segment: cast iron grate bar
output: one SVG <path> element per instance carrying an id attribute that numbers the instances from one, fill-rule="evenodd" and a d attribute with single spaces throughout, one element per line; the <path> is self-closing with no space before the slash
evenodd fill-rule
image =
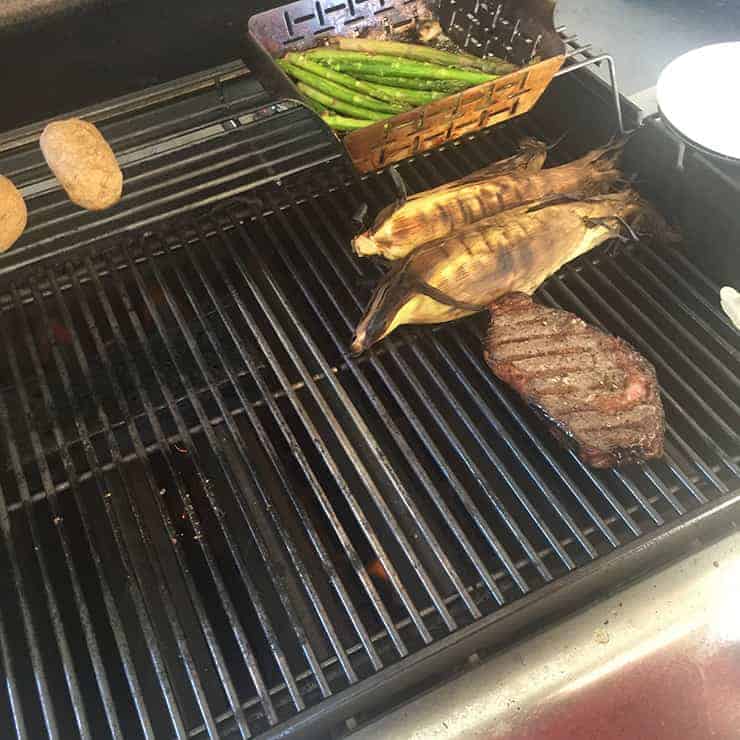
<path id="1" fill-rule="evenodd" d="M 232 681 L 213 635 L 213 631 L 208 621 L 201 598 L 192 581 L 188 578 L 187 583 L 188 591 L 208 644 L 221 681 L 227 694 L 232 710 L 241 721 L 245 722 L 241 712 Z M 176 531 L 171 518 L 160 498 L 155 499 L 167 534 L 175 547 L 175 554 L 183 572 L 187 572 L 184 556 L 177 542 Z M 183 505 L 189 516 L 194 530 L 198 531 L 199 523 L 189 504 L 189 494 L 181 490 L 181 485 L 176 486 L 181 497 Z M 132 434 L 138 457 L 146 460 L 146 454 L 136 432 Z M 163 440 L 156 421 L 152 421 L 162 449 L 169 449 Z M 166 458 L 169 471 L 173 479 L 179 482 L 169 454 Z M 145 471 L 146 479 L 150 486 L 154 486 L 153 472 L 149 468 Z M 209 565 L 213 569 L 213 558 L 205 544 L 203 550 Z M 124 411 L 127 403 L 119 392 L 118 397 Z M 234 607 L 226 603 L 226 609 L 231 617 Z M 209 717 L 211 728 L 215 730 L 213 719 Z M 198 685 L 196 691 L 202 691 Z M 223 588 L 222 583 L 216 583 Z"/>
<path id="2" fill-rule="evenodd" d="M 380 540 L 363 514 L 352 495 L 351 490 L 329 448 L 321 439 L 320 433 L 307 410 L 305 404 L 290 384 L 273 350 L 269 348 L 265 336 L 257 330 L 253 323 L 254 319 L 246 310 L 242 298 L 236 298 L 243 319 L 255 335 L 273 370 L 279 378 L 283 390 L 300 417 L 303 424 L 315 442 L 341 492 L 353 504 L 353 514 L 373 545 L 383 568 L 390 565 L 390 561 L 383 548 L 379 544 Z M 408 653 L 408 649 L 396 629 L 384 604 L 362 566 L 362 561 L 352 545 L 350 551 L 352 563 L 365 585 L 379 615 L 392 634 L 399 654 L 404 655 Z M 349 545 L 351 541 L 339 523 L 340 519 L 328 498 L 322 498 L 321 504 L 325 509 L 325 513 L 334 526 L 338 536 Z M 389 576 L 399 595 L 407 606 L 408 612 L 418 621 L 418 614 L 413 607 L 408 607 L 409 596 L 399 581 L 397 573 L 390 571 Z M 230 289 L 236 293 L 236 289 L 230 283 L 223 265 L 219 263 L 218 269 Z M 251 282 L 240 265 L 240 275 L 247 283 Z M 231 251 L 232 246 L 228 241 L 224 241 L 224 247 Z M 310 377 L 304 370 L 303 374 L 304 382 Z M 264 303 L 262 296 L 257 295 L 258 302 Z M 235 256 L 232 250 L 231 257 Z"/>
<path id="3" fill-rule="evenodd" d="M 224 368 L 237 392 L 260 439 L 279 475 L 285 491 L 289 494 L 299 516 L 307 531 L 325 572 L 347 612 L 375 667 L 380 667 L 380 661 L 369 637 L 344 587 L 330 565 L 330 559 L 315 528 L 312 524 L 299 500 L 291 489 L 291 485 L 272 442 L 253 407 L 244 395 L 233 369 L 224 362 Z M 321 619 L 349 682 L 356 682 L 357 675 L 306 570 L 305 565 L 301 564 L 301 572 L 306 574 L 304 579 L 311 594 L 311 600 Z M 211 287 L 203 277 L 195 255 L 188 255 L 208 294 L 210 300 L 218 307 L 221 320 L 228 325 L 231 339 L 239 348 L 242 359 L 249 368 L 253 378 L 259 381 L 259 374 L 239 334 L 225 312 L 219 309 L 221 305 Z M 200 321 L 205 321 L 191 289 L 187 291 L 189 302 Z M 266 504 L 270 508 L 275 526 L 275 533 L 282 534 L 285 528 L 274 509 Z M 272 402 L 272 411 L 277 415 L 279 411 L 269 390 L 262 385 L 263 396 Z M 300 561 L 300 555 L 291 538 L 285 538 L 290 547 L 292 556 Z M 180 283 L 184 285 L 182 271 L 174 264 L 173 269 Z M 215 343 L 215 348 L 221 357 L 226 356 L 222 346 Z M 217 342 L 216 338 L 212 336 L 212 341 Z M 201 231 L 201 239 L 205 238 Z M 311 471 L 306 465 L 305 470 Z"/>
<path id="4" fill-rule="evenodd" d="M 61 380 L 67 397 L 71 404 L 79 438 L 86 441 L 85 448 L 87 462 L 95 478 L 97 498 L 105 503 L 106 513 L 116 533 L 116 540 L 121 550 L 124 560 L 128 560 L 125 545 L 121 544 L 119 528 L 115 521 L 115 513 L 111 502 L 112 496 L 109 487 L 112 483 L 107 480 L 95 453 L 95 448 L 90 442 L 90 435 L 82 413 L 76 408 L 76 398 L 71 386 L 69 369 L 58 346 L 54 345 L 53 350 L 55 368 Z M 154 731 L 138 677 L 132 668 L 133 662 L 125 631 L 107 580 L 100 566 L 100 559 L 93 550 L 97 570 L 101 573 L 99 578 L 117 648 L 123 660 L 126 677 L 142 730 L 146 734 Z M 72 320 L 67 303 L 63 299 L 53 273 L 49 272 L 48 276 L 60 314 L 67 325 L 72 325 Z M 78 338 L 74 334 L 73 339 L 74 355 L 80 368 L 88 381 L 88 386 L 95 397 L 94 386 L 91 381 L 86 356 L 80 345 Z M 100 400 L 96 398 L 105 434 L 120 467 L 122 461 L 117 450 L 115 438 L 112 434 L 105 410 Z M 93 542 L 92 525 L 88 523 L 88 517 L 82 497 L 75 491 L 76 500 L 91 546 Z M 48 311 L 39 294 L 38 289 L 34 287 L 34 298 L 42 308 L 43 324 L 48 337 L 53 335 Z M 158 672 L 162 672 L 160 652 L 152 645 L 152 655 Z M 74 463 L 70 460 L 69 444 L 62 440 L 61 446 L 65 451 L 67 463 L 74 471 Z M 63 434 L 60 428 L 62 420 L 58 415 L 55 423 L 61 438 Z M 136 590 L 137 606 L 143 602 L 142 593 Z M 88 327 L 94 327 L 92 316 L 86 312 Z M 174 717 L 175 726 L 183 727 L 176 713 Z M 39 366 L 36 371 L 43 378 L 43 369 Z M 111 470 L 116 470 L 118 466 L 112 466 Z M 130 566 L 126 566 L 130 574 Z M 71 481 L 74 485 L 74 476 Z"/>
<path id="5" fill-rule="evenodd" d="M 487 569 L 441 496 L 437 494 L 424 467 L 388 413 L 380 398 L 362 373 L 358 371 L 358 363 L 354 361 L 349 364 L 374 406 L 386 421 L 389 431 L 402 452 L 433 497 L 434 502 L 448 525 L 499 603 L 503 598 L 497 586 L 490 579 Z M 488 542 L 495 550 L 517 584 L 523 590 L 527 589 L 526 583 L 518 573 L 494 534 L 452 470 L 445 466 L 443 474 L 453 485 L 458 496 L 462 498 L 469 510 L 479 515 L 475 518 Z M 373 356 L 370 361 L 387 389 L 409 419 L 432 456 L 443 464 L 439 451 L 395 382 L 379 361 Z M 304 227 L 311 236 L 313 243 L 331 265 L 330 252 L 314 232 L 311 221 L 301 209 L 297 207 L 296 212 Z M 321 322 L 332 334 L 332 338 L 339 350 L 343 352 L 344 346 L 327 322 Z M 286 253 L 282 251 L 282 257 L 289 269 L 295 269 L 295 265 Z M 338 307 L 337 297 L 327 289 L 325 298 Z M 315 279 L 322 281 L 319 270 L 307 260 Z M 297 241 L 298 252 L 306 259 L 306 250 L 303 241 Z M 337 272 L 345 288 L 352 292 L 342 274 Z M 345 317 L 346 332 L 351 332 L 352 326 L 350 320 Z M 395 357 L 395 346 L 392 342 L 389 346 L 389 353 Z M 476 606 L 470 610 L 475 615 L 478 611 Z M 331 223 L 326 223 L 327 228 L 332 232 Z M 320 216 L 314 206 L 311 210 Z"/>
<path id="6" fill-rule="evenodd" d="M 158 649 L 151 638 L 151 634 L 147 628 L 147 621 L 142 610 L 139 610 L 139 618 L 147 633 L 148 640 L 154 652 L 158 652 Z M 75 496 L 85 528 L 89 532 L 90 530 L 86 521 L 85 506 L 78 495 L 77 491 L 75 491 Z M 110 605 L 111 601 L 109 597 L 107 581 L 103 576 L 99 580 L 104 584 L 105 604 Z M 133 674 L 134 691 L 134 695 L 139 697 L 141 693 L 135 674 Z M 96 551 L 91 538 L 90 543 L 91 551 L 97 567 L 99 563 L 99 559 L 96 555 Z M 119 530 L 113 518 L 111 520 L 112 526 L 112 530 L 117 540 L 119 536 Z M 54 516 L 55 524 L 63 525 L 64 519 L 60 516 Z M 127 657 L 127 648 L 120 645 L 123 658 Z M 150 726 L 144 715 L 144 726 L 150 729 Z M 126 560 L 127 558 L 125 545 L 121 550 Z M 162 675 L 162 684 L 165 688 L 168 684 Z M 116 627 L 120 627 L 120 621 L 115 617 Z M 179 725 L 181 729 L 185 728 L 180 720 Z M 125 637 L 121 637 L 121 640 L 125 646 Z M 38 676 L 43 677 L 43 670 Z M 101 497 L 105 495 L 101 489 Z M 116 630 L 117 636 L 121 633 Z"/>
<path id="7" fill-rule="evenodd" d="M 668 299 L 669 295 L 668 286 L 655 274 L 647 270 L 643 263 L 632 253 L 625 250 L 625 260 L 632 272 L 631 276 L 627 275 L 623 267 L 616 265 L 617 269 L 629 287 L 639 294 L 640 298 L 650 305 L 663 319 L 681 335 L 683 341 L 687 341 L 699 353 L 703 356 L 703 361 L 709 362 L 713 366 L 713 370 L 723 376 L 723 382 L 729 384 L 734 387 L 735 393 L 740 394 L 740 379 L 730 371 L 726 364 L 707 346 L 700 342 L 692 332 L 672 315 L 658 298 L 662 295 L 662 300 Z M 717 336 L 714 343 L 720 351 L 737 355 L 737 350 L 733 350 L 721 337 Z M 638 276 L 643 277 L 653 286 L 657 287 L 660 292 L 659 296 L 655 298 L 651 296 L 647 289 L 639 280 Z M 697 316 L 692 314 L 692 318 L 704 332 L 709 328 L 707 323 Z M 737 414 L 738 407 L 737 402 L 729 398 L 720 388 L 714 392 L 723 394 Z M 709 384 L 715 385 L 710 379 Z"/>
<path id="8" fill-rule="evenodd" d="M 138 344 L 143 351 L 169 405 L 182 439 L 194 456 L 197 454 L 197 448 L 173 406 L 166 380 L 160 373 L 151 353 L 150 341 L 139 317 L 133 309 L 130 294 L 124 285 L 117 283 L 115 287 L 122 303 L 130 317 Z M 277 638 L 262 599 L 250 575 L 246 560 L 232 534 L 227 529 L 226 538 L 231 552 L 250 598 L 256 609 L 268 640 L 277 644 Z M 277 649 L 274 654 L 281 673 L 288 684 L 292 698 L 298 710 L 304 706 L 289 663 L 282 650 Z M 135 277 L 137 287 L 147 304 L 147 308 L 156 328 L 160 333 L 171 353 L 171 346 L 167 340 L 158 315 L 141 281 L 141 276 L 136 272 Z M 204 430 L 208 436 L 212 451 L 216 453 L 217 459 L 222 460 L 218 442 L 201 409 L 199 409 Z M 230 467 L 222 462 L 221 466 L 233 495 L 238 498 L 239 483 L 235 479 L 235 473 Z M 195 465 L 198 470 L 198 476 L 207 495 L 211 492 L 203 463 L 195 458 Z M 105 293 L 99 288 L 100 301 L 108 302 Z M 185 388 L 194 403 L 187 380 L 183 380 Z M 194 527 L 194 539 L 200 539 L 200 531 Z M 129 257 L 128 264 L 133 271 L 137 269 Z M 106 312 L 112 317 L 112 309 L 108 303 Z M 217 505 L 211 501 L 211 505 L 218 517 Z M 119 344 L 124 342 L 118 328 Z M 251 523 L 247 514 L 244 518 L 246 524 Z M 177 357 L 173 354 L 172 358 L 177 365 Z M 143 384 L 139 391 L 143 391 Z"/>
<path id="9" fill-rule="evenodd" d="M 86 299 L 81 293 L 79 282 L 75 286 L 80 304 L 85 312 L 90 330 L 94 337 L 97 348 L 100 354 L 106 361 L 106 371 L 113 378 L 111 367 L 107 360 L 107 354 L 94 319 L 90 313 Z M 146 460 L 147 456 L 142 447 L 136 428 L 129 426 L 130 432 L 137 450 L 137 460 Z M 166 532 L 173 545 L 177 545 L 177 537 L 169 517 L 163 516 Z M 116 397 L 120 409 L 125 413 L 127 404 L 124 396 L 115 382 L 112 383 Z M 110 432 L 110 426 L 106 424 L 108 428 L 108 438 L 113 450 L 116 452 L 116 456 L 120 458 L 115 439 Z M 171 449 L 169 445 L 162 445 L 161 450 L 165 452 L 168 458 L 171 454 Z M 259 676 L 256 681 L 257 689 L 261 695 L 266 696 L 266 690 L 260 690 Z M 84 353 L 78 351 L 78 361 L 86 363 Z M 156 434 L 158 432 L 156 420 L 151 421 Z M 181 493 L 177 478 L 173 476 L 178 492 Z M 271 710 L 270 703 L 266 702 L 267 712 Z M 246 665 L 253 666 L 253 661 L 248 660 Z M 231 694 L 231 688 L 227 685 L 227 691 Z M 233 610 L 228 610 L 227 603 L 227 611 L 230 616 Z M 202 619 L 202 613 L 199 608 L 199 615 Z M 115 320 L 111 320 L 111 326 L 114 325 Z M 103 403 L 99 401 L 101 409 Z M 244 640 L 239 644 L 244 645 Z M 104 305 L 104 311 L 108 307 Z M 169 465 L 171 471 L 171 461 Z M 161 489 L 156 492 L 161 493 Z"/>
<path id="10" fill-rule="evenodd" d="M 372 391 L 370 386 L 360 373 L 354 372 L 355 376 L 362 385 L 370 401 L 387 424 L 389 431 L 399 445 L 403 445 L 405 453 L 410 451 L 404 441 L 397 428 L 392 424 L 390 415 L 377 394 Z M 316 300 L 312 300 L 312 307 L 317 313 L 318 318 L 331 334 L 336 347 L 339 352 L 346 352 L 345 348 L 331 326 L 321 314 L 321 310 Z M 303 213 L 298 211 L 299 217 L 312 238 L 314 245 L 321 249 L 329 264 L 332 264 L 329 253 L 322 245 Z M 284 227 L 291 236 L 302 255 L 306 256 L 305 245 L 298 237 L 295 231 L 285 217 L 281 214 Z M 273 239 L 273 245 L 275 249 L 281 256 L 289 270 L 296 270 L 295 264 L 281 247 L 278 241 Z M 409 512 L 417 522 L 425 522 L 409 497 L 404 497 L 404 503 L 409 508 Z M 331 298 L 331 292 L 326 287 L 319 272 L 313 268 L 312 272 L 326 293 L 322 298 L 333 302 Z M 440 549 L 438 542 L 432 537 L 429 543 L 433 552 L 439 557 L 444 557 L 444 553 Z M 423 468 L 412 458 L 416 472 L 424 476 Z M 347 330 L 351 332 L 351 324 L 345 316 L 345 323 Z M 356 361 L 349 359 L 350 368 L 355 369 Z M 520 586 L 526 588 L 526 584 L 514 575 Z M 470 548 L 469 543 L 462 543 L 467 552 Z M 415 422 L 415 426 L 419 429 L 423 428 L 420 423 Z M 428 528 L 424 533 L 429 540 L 430 536 Z M 444 567 L 449 572 L 449 565 L 445 560 Z M 456 582 L 458 590 L 462 587 Z M 311 301 L 310 296 L 302 290 Z M 325 226 L 332 228 L 327 222 Z M 397 390 L 393 396 L 399 395 Z"/>
<path id="11" fill-rule="evenodd" d="M 663 461 L 616 471 L 593 471 L 556 444 L 529 410 L 491 375 L 480 354 L 482 318 L 427 330 L 404 328 L 361 358 L 348 357 L 347 344 L 379 269 L 350 255 L 351 215 L 365 201 L 373 212 L 395 197 L 388 174 L 346 182 L 339 172 L 324 190 L 268 185 L 254 189 L 255 216 L 232 200 L 195 215 L 171 197 L 184 171 L 166 158 L 136 165 L 135 192 L 178 219 L 113 244 L 92 228 L 84 238 L 104 249 L 5 280 L 0 338 L 0 418 L 5 438 L 0 461 L 1 566 L 10 588 L 0 607 L 0 655 L 7 678 L 0 721 L 7 736 L 190 737 L 258 734 L 528 593 L 738 487 L 740 460 L 737 394 L 738 356 L 725 322 L 709 298 L 713 285 L 676 250 L 641 245 L 599 250 L 562 271 L 540 291 L 540 297 L 624 336 L 656 363 L 667 412 L 667 454 Z M 254 186 L 314 138 L 310 127 L 286 133 L 304 114 L 289 111 L 224 134 L 183 156 L 195 197 L 220 190 L 219 159 Z M 400 165 L 399 170 L 412 191 L 434 186 L 511 152 L 521 134 L 545 135 L 529 117 Z M 552 152 L 553 161 L 570 158 L 563 147 Z"/>
<path id="12" fill-rule="evenodd" d="M 241 274 L 268 319 L 275 328 L 275 333 L 295 364 L 324 417 L 330 421 L 334 435 L 357 472 L 359 477 L 388 524 L 394 538 L 429 595 L 444 615 L 449 628 L 453 630 L 456 625 L 444 606 L 437 590 L 425 568 L 416 556 L 410 543 L 382 495 L 359 451 L 340 424 L 327 399 L 323 396 L 308 372 L 301 353 L 278 321 L 276 311 L 270 308 L 271 303 L 244 269 L 243 262 L 235 252 L 234 243 L 231 239 L 227 244 L 231 257 L 238 263 Z M 374 442 L 358 411 L 336 381 L 319 349 L 276 281 L 275 277 L 265 270 L 266 281 L 279 307 L 284 310 L 289 320 L 296 326 L 307 349 L 337 393 L 354 422 L 362 431 L 365 441 L 370 443 L 376 461 L 385 467 L 385 472 L 397 493 L 403 496 L 402 485 L 397 479 L 394 471 L 387 467 L 381 451 Z M 377 534 L 373 532 L 369 522 L 361 511 L 353 491 L 347 489 L 347 498 L 353 500 L 358 521 L 366 531 L 392 584 L 396 587 L 398 595 L 415 624 L 424 642 L 431 642 L 432 637 L 422 620 L 410 595 L 403 585 L 395 567 L 384 551 Z M 265 267 L 254 241 L 239 222 L 235 226 L 240 237 L 250 250 L 250 255 L 256 264 Z M 229 232 L 227 239 L 233 238 L 233 232 Z"/>
<path id="13" fill-rule="evenodd" d="M 204 374 L 204 376 L 215 389 L 210 373 L 193 337 L 177 306 L 169 300 L 170 292 L 165 291 L 171 309 L 183 334 L 188 337 L 188 344 Z M 325 695 L 329 694 L 329 687 L 314 654 L 307 636 L 296 617 L 292 617 L 298 638 L 306 644 L 307 658 Z M 338 646 L 338 639 L 331 625 L 313 584 L 308 578 L 304 580 L 312 602 L 317 611 L 333 645 Z M 219 409 L 234 439 L 240 441 L 244 461 L 249 464 L 250 454 L 219 393 L 217 397 Z M 294 567 L 298 573 L 305 574 L 306 570 L 287 530 L 278 520 L 276 524 L 278 532 L 282 532 L 284 542 L 294 561 Z M 194 311 L 198 314 L 197 302 L 193 298 L 192 293 L 178 273 L 178 282 Z M 164 285 L 156 263 L 152 263 L 155 278 L 160 286 Z M 262 554 L 266 561 L 272 557 L 267 551 L 266 547 L 262 543 Z M 285 599 L 284 604 L 286 611 L 291 612 L 290 603 Z M 342 653 L 343 662 L 346 666 L 346 657 Z M 267 507 L 274 512 L 267 502 Z M 138 285 L 144 290 L 141 283 Z M 276 573 L 272 576 L 278 578 Z"/>
<path id="14" fill-rule="evenodd" d="M 49 500 L 54 523 L 57 528 L 75 599 L 86 641 L 90 648 L 90 654 L 102 701 L 108 712 L 114 708 L 110 688 L 102 666 L 100 650 L 91 627 L 90 611 L 81 589 L 79 578 L 70 549 L 69 540 L 54 491 L 50 471 L 43 454 L 43 447 L 38 434 L 32 427 L 30 422 L 33 418 L 29 404 L 27 388 L 21 375 L 14 345 L 8 341 L 7 333 L 3 327 L 0 331 L 4 351 L 8 358 L 16 390 L 25 413 L 34 453 L 39 465 L 44 489 Z M 63 632 L 57 632 L 62 658 L 70 667 L 66 677 L 71 699 L 79 712 L 76 717 L 79 732 L 83 735 L 90 733 L 90 727 L 84 704 L 81 700 L 80 691 L 75 673 L 74 661 L 69 654 L 69 647 Z M 5 423 L 10 453 L 22 496 L 34 543 L 39 542 L 32 511 L 28 505 L 29 490 L 20 468 L 17 449 L 4 404 L 0 404 L 0 415 Z M 26 336 L 26 349 L 37 374 L 42 375 L 37 350 L 32 340 L 25 312 L 20 308 Z M 59 610 L 52 600 L 50 610 L 54 623 L 55 631 L 60 630 Z M 75 471 L 67 455 L 63 455 L 65 469 L 74 485 Z M 116 734 L 120 734 L 120 728 L 115 714 L 108 714 L 108 721 Z M 48 388 L 43 385 L 44 401 L 53 410 L 53 402 L 48 392 Z M 40 553 L 40 566 L 46 579 L 47 575 L 41 549 L 35 545 Z M 59 434 L 59 428 L 55 423 L 55 434 Z M 14 290 L 14 296 L 17 305 L 18 297 Z M 49 599 L 54 599 L 49 588 Z"/>
<path id="15" fill-rule="evenodd" d="M 299 461 L 303 472 L 315 488 L 321 506 L 342 546 L 346 549 L 352 562 L 360 565 L 362 561 L 333 507 L 330 500 L 316 474 L 310 466 L 280 408 L 275 402 L 274 395 L 267 391 L 266 399 L 270 410 L 275 413 L 283 435 Z M 246 308 L 227 272 L 219 261 L 215 261 L 216 267 L 228 290 L 234 297 L 242 319 L 246 324 L 274 368 L 285 395 L 298 412 L 302 414 L 303 406 L 294 387 L 288 380 L 265 337 L 256 326 L 254 319 Z M 400 655 L 406 655 L 408 651 L 372 581 L 364 568 L 358 567 L 357 573 L 382 622 L 388 629 Z M 329 464 L 343 494 L 348 490 L 334 463 Z M 310 416 L 308 429 L 318 442 L 320 437 L 317 429 L 311 425 Z M 240 336 L 239 329 L 235 328 L 232 336 Z M 377 655 L 373 654 L 373 663 L 378 660 Z M 255 376 L 259 381 L 259 371 L 255 371 Z M 369 641 L 365 638 L 363 642 L 369 646 Z M 330 458 L 326 455 L 327 464 Z M 322 447 L 321 454 L 326 451 Z"/>
<path id="16" fill-rule="evenodd" d="M 147 530 L 143 508 L 138 501 L 134 488 L 127 480 L 127 476 L 122 476 L 121 482 L 138 527 L 141 540 L 145 545 L 147 566 L 155 570 L 157 582 L 162 584 L 159 590 L 163 608 L 172 631 L 172 635 L 185 667 L 186 681 L 211 733 L 215 734 L 215 725 L 201 678 L 201 672 L 195 669 L 196 661 L 192 646 L 186 638 L 187 627 L 183 622 L 182 595 L 174 592 L 180 584 L 170 583 L 163 569 L 162 558 L 157 556 L 156 550 L 158 535 Z M 138 461 L 142 464 L 132 469 L 131 477 L 135 477 L 151 491 L 160 492 L 149 460 L 141 452 L 139 447 Z M 120 339 L 120 328 L 118 319 L 114 317 L 110 302 L 101 289 L 98 281 L 93 278 L 104 313 L 116 337 Z M 189 595 L 207 642 L 210 631 L 208 625 L 203 622 L 203 612 L 198 593 L 191 586 Z M 162 516 L 162 534 L 173 543 L 175 558 L 180 559 L 176 544 L 175 531 L 168 517 Z M 183 703 L 184 686 L 175 687 L 175 702 Z M 122 394 L 118 393 L 119 409 L 127 416 L 127 404 Z M 113 457 L 121 457 L 115 440 L 111 439 Z M 132 429 L 133 443 L 137 446 L 137 436 Z M 142 583 L 142 591 L 147 592 L 147 585 Z M 153 608 L 151 603 L 146 606 L 150 612 Z M 228 682 L 224 690 L 229 691 Z"/>
<path id="17" fill-rule="evenodd" d="M 386 422 L 388 429 L 394 440 L 413 467 L 415 473 L 419 475 L 424 482 L 431 484 L 431 480 L 411 448 L 403 437 L 380 400 L 378 395 L 362 374 L 356 371 L 356 363 L 351 360 L 350 365 L 355 377 L 362 386 L 373 406 Z M 439 497 L 435 497 L 435 503 L 454 533 L 458 536 L 461 545 L 466 553 L 472 557 L 479 572 L 483 566 L 478 558 L 474 554 L 472 546 L 450 515 L 449 509 Z M 404 503 L 410 507 L 410 513 L 419 521 L 425 522 L 410 500 L 404 498 Z M 389 388 L 395 398 L 402 406 L 405 402 L 395 386 L 389 384 Z M 442 558 L 442 563 L 449 574 L 450 565 L 445 555 L 437 550 L 437 557 Z M 373 363 L 374 368 L 383 378 L 387 382 L 387 376 L 379 364 Z M 477 607 L 466 599 L 466 603 L 474 616 L 479 613 Z M 331 333 L 333 341 L 341 348 L 336 336 L 329 325 L 321 322 Z M 501 598 L 499 591 L 489 582 L 497 599 Z M 415 419 L 412 410 L 407 406 L 403 409 L 408 412 L 411 419 Z M 282 254 L 289 269 L 292 264 L 287 256 Z M 435 543 L 434 536 L 428 534 L 432 547 Z M 461 588 L 457 579 L 453 578 L 459 593 Z M 305 254 L 303 245 L 299 244 L 300 254 Z M 453 475 L 448 472 L 448 476 Z"/>
<path id="18" fill-rule="evenodd" d="M 665 261 L 657 252 L 655 257 L 665 268 L 672 279 L 689 291 L 692 296 L 698 301 L 717 319 L 728 328 L 733 337 L 735 329 L 729 318 L 718 305 L 707 300 L 706 296 L 700 294 L 699 285 L 693 286 L 672 266 Z M 675 257 L 685 269 L 689 271 L 697 282 L 701 283 L 710 294 L 715 295 L 719 293 L 719 286 L 697 268 L 685 255 L 678 253 Z M 737 358 L 740 350 L 730 347 L 724 342 L 725 347 Z"/>

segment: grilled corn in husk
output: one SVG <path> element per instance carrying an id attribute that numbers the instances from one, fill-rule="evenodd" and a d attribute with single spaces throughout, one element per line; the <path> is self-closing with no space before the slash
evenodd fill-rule
<path id="1" fill-rule="evenodd" d="M 493 162 L 461 178 L 409 197 L 404 202 L 409 202 L 418 198 L 451 191 L 507 173 L 522 171 L 536 172 L 542 168 L 546 160 L 548 149 L 547 144 L 532 137 L 525 137 L 520 140 L 518 147 L 518 153 L 507 158 Z M 401 206 L 401 203 L 395 203 L 385 209 L 389 213 Z M 377 217 L 376 222 L 381 218 L 383 212 Z"/>
<path id="2" fill-rule="evenodd" d="M 357 328 L 351 350 L 360 353 L 390 333 L 399 325 L 437 323 L 453 320 L 482 310 L 502 295 L 516 291 L 530 294 L 563 265 L 608 239 L 619 235 L 625 224 L 638 218 L 648 207 L 633 190 L 595 196 L 586 201 L 559 201 L 550 199 L 513 209 L 489 218 L 449 238 L 425 244 L 394 265 L 377 286 L 369 305 Z"/>
<path id="3" fill-rule="evenodd" d="M 465 182 L 417 194 L 404 202 L 394 204 L 382 210 L 369 230 L 357 236 L 353 241 L 353 250 L 360 256 L 378 254 L 388 259 L 399 259 L 410 253 L 415 247 L 433 240 L 444 238 L 478 221 L 504 211 L 557 194 L 568 194 L 574 197 L 585 197 L 602 192 L 622 176 L 616 165 L 622 146 L 621 141 L 592 151 L 580 159 L 565 165 L 543 170 L 536 166 L 520 166 L 518 162 L 513 162 L 513 167 Z"/>

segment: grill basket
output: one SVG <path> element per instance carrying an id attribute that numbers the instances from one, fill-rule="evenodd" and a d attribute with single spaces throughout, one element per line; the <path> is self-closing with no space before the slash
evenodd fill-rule
<path id="1" fill-rule="evenodd" d="M 350 133 L 342 140 L 355 167 L 362 173 L 371 172 L 522 114 L 531 109 L 563 63 L 565 56 L 564 43 L 555 30 L 553 21 L 554 3 L 549 0 L 526 0 L 486 3 L 479 0 L 437 0 L 429 5 L 421 0 L 299 0 L 251 17 L 248 26 L 247 60 L 279 94 L 298 99 L 297 89 L 273 62 L 289 51 L 310 49 L 320 44 L 325 37 L 334 34 L 359 34 L 373 27 L 381 27 L 394 32 L 401 31 L 417 18 L 436 18 L 447 35 L 464 50 L 479 56 L 494 54 L 524 67 L 519 70 Z"/>

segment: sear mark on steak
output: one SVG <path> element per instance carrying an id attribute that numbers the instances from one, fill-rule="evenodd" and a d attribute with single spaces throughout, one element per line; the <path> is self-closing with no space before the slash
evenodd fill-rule
<path id="1" fill-rule="evenodd" d="M 496 376 L 511 386 L 550 423 L 553 434 L 564 443 L 574 446 L 580 458 L 592 467 L 603 468 L 629 462 L 640 462 L 663 455 L 664 417 L 654 367 L 626 342 L 589 325 L 571 313 L 538 305 L 524 293 L 511 293 L 491 305 L 491 319 L 485 350 L 486 361 Z"/>

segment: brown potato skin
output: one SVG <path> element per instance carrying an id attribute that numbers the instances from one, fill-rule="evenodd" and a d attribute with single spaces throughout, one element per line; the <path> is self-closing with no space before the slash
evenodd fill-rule
<path id="1" fill-rule="evenodd" d="M 76 118 L 50 122 L 45 128 L 40 138 L 41 149 L 48 165 L 62 185 L 71 201 L 88 210 L 103 210 L 119 202 L 122 192 L 123 176 L 113 151 L 100 132 L 92 123 Z"/>
<path id="2" fill-rule="evenodd" d="M 11 247 L 20 236 L 25 228 L 27 221 L 27 209 L 21 193 L 9 179 L 0 174 L 0 252 L 4 252 Z"/>

